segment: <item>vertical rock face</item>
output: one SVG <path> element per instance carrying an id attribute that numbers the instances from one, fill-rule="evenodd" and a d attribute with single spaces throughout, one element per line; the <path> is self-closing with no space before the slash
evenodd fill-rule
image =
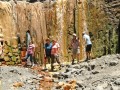
<path id="1" fill-rule="evenodd" d="M 45 37 L 46 39 L 46 25 L 45 20 L 44 9 L 42 3 L 35 3 L 33 4 L 25 2 L 18 2 L 18 4 L 15 4 L 11 2 L 12 3 L 4 2 L 0 2 L 0 11 L 1 9 L 0 16 L 0 27 L 2 28 L 2 32 L 4 35 L 5 36 L 4 39 L 10 41 L 11 37 L 15 37 L 16 33 L 20 33 L 21 40 L 24 40 L 25 34 L 26 31 L 29 30 L 31 31 L 31 34 L 33 39 L 37 39 L 37 43 L 38 42 L 40 43 L 42 40 L 42 36 L 44 40 Z"/>
<path id="2" fill-rule="evenodd" d="M 8 43 L 9 45 L 10 43 L 12 47 L 12 43 L 10 42 L 14 42 L 14 40 L 18 32 L 20 35 L 21 42 L 22 41 L 26 40 L 25 39 L 25 35 L 27 30 L 30 30 L 33 42 L 35 43 L 37 48 L 36 50 L 37 52 L 41 51 L 42 56 L 43 55 L 42 53 L 43 51 L 40 47 L 44 48 L 43 47 L 43 41 L 47 36 L 46 31 L 46 27 L 45 16 L 44 11 L 43 4 L 39 2 L 34 3 L 30 3 L 22 1 L 17 2 L 17 4 L 15 4 L 15 3 L 11 1 L 12 2 L 0 2 L 0 24 L 1 32 L 4 36 L 4 40 L 9 42 Z M 42 41 L 42 45 L 41 43 Z"/>
<path id="3" fill-rule="evenodd" d="M 104 0 L 106 1 L 102 0 L 101 1 L 93 0 L 95 1 L 91 1 L 87 2 L 88 12 L 86 13 L 88 22 L 88 28 L 92 39 L 93 45 L 93 52 L 95 56 L 96 57 L 108 54 L 116 53 L 116 51 L 118 47 L 118 42 L 117 44 L 118 39 L 118 35 L 117 30 L 119 22 L 120 12 L 120 8 L 119 10 L 120 6 L 120 1 L 118 0 Z"/>
<path id="4" fill-rule="evenodd" d="M 93 47 L 92 52 L 95 58 L 96 57 L 97 57 L 108 54 L 115 53 L 117 52 L 117 48 L 119 48 L 118 37 L 119 36 L 117 32 L 119 32 L 117 28 L 118 28 L 120 13 L 120 4 L 119 0 L 99 0 L 101 1 L 93 0 L 55 0 L 57 1 L 52 0 L 52 1 L 47 0 L 43 3 L 39 2 L 31 3 L 24 1 L 17 1 L 17 3 L 12 2 L 14 1 L 6 2 L 0 2 L 0 24 L 1 32 L 4 36 L 4 40 L 8 41 L 10 44 L 14 38 L 15 38 L 17 33 L 20 33 L 20 37 L 23 42 L 25 39 L 25 34 L 27 30 L 31 31 L 32 38 L 37 47 L 37 53 L 39 50 L 41 54 L 40 57 L 43 55 L 43 41 L 47 36 L 49 37 L 53 37 L 57 39 L 61 46 L 61 54 L 64 59 L 69 59 L 70 55 L 68 47 L 70 43 L 72 36 L 73 33 L 76 32 L 80 40 L 81 44 L 80 46 L 81 50 L 81 54 L 80 56 L 82 60 L 85 56 L 84 46 L 83 44 L 82 37 L 82 33 L 83 31 L 90 32 L 91 40 L 92 38 Z"/>

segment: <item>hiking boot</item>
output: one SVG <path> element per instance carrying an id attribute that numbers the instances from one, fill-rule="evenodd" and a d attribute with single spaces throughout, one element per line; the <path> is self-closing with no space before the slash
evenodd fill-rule
<path id="1" fill-rule="evenodd" d="M 74 65 L 76 63 L 72 62 L 71 64 Z"/>
<path id="2" fill-rule="evenodd" d="M 74 64 L 74 59 L 73 59 L 71 64 L 74 65 L 75 63 Z"/>

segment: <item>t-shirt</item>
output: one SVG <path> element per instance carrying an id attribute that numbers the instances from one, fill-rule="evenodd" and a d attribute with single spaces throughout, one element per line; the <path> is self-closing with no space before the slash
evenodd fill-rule
<path id="1" fill-rule="evenodd" d="M 52 47 L 52 43 L 48 44 L 47 42 L 44 47 L 46 48 L 44 49 L 51 49 Z"/>
<path id="2" fill-rule="evenodd" d="M 35 46 L 36 45 L 32 44 L 28 46 L 27 53 L 29 54 L 33 54 L 34 53 L 33 49 L 34 51 Z"/>
<path id="3" fill-rule="evenodd" d="M 77 39 L 72 39 L 71 45 L 72 43 L 72 49 L 78 49 L 79 45 L 79 40 Z"/>
<path id="4" fill-rule="evenodd" d="M 90 35 L 84 34 L 83 37 L 86 41 L 87 46 L 88 45 L 92 44 L 92 43 L 89 36 Z"/>
<path id="5" fill-rule="evenodd" d="M 52 47 L 51 54 L 58 54 L 58 48 L 60 48 L 60 45 L 57 43 L 55 43 Z"/>
<path id="6" fill-rule="evenodd" d="M 52 43 L 48 44 L 47 42 L 44 47 L 45 49 L 46 55 L 51 55 Z"/>

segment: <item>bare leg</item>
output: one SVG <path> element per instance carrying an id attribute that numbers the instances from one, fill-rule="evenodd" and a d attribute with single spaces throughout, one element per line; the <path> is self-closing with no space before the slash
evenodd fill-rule
<path id="1" fill-rule="evenodd" d="M 89 55 L 88 54 L 90 53 L 86 52 L 86 60 L 88 60 L 89 56 L 88 58 Z"/>
<path id="2" fill-rule="evenodd" d="M 46 62 L 47 58 L 45 58 L 44 61 L 44 68 L 46 68 Z"/>
<path id="3" fill-rule="evenodd" d="M 76 57 L 76 54 L 73 54 L 72 57 L 72 64 L 74 64 L 74 61 Z"/>
<path id="4" fill-rule="evenodd" d="M 89 51 L 88 56 L 89 61 L 91 58 L 91 51 Z"/>

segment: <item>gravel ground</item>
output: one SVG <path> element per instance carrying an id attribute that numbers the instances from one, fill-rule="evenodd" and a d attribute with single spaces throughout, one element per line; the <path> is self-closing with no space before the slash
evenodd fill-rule
<path id="1" fill-rule="evenodd" d="M 120 90 L 120 55 L 118 54 L 116 55 L 112 55 L 102 56 L 101 58 L 97 58 L 89 61 L 87 62 L 82 62 L 78 64 L 72 65 L 68 64 L 63 66 L 61 70 L 57 72 L 54 72 L 42 71 L 42 74 L 40 74 L 41 72 L 41 70 L 39 68 L 36 70 L 40 71 L 40 73 L 33 69 L 21 67 L 19 66 L 1 66 L 0 68 L 1 72 L 0 77 L 0 90 L 116 90 Z M 46 72 L 48 74 L 45 76 Z M 52 85 L 52 89 L 51 88 Z M 53 83 L 55 84 L 52 84 Z"/>

